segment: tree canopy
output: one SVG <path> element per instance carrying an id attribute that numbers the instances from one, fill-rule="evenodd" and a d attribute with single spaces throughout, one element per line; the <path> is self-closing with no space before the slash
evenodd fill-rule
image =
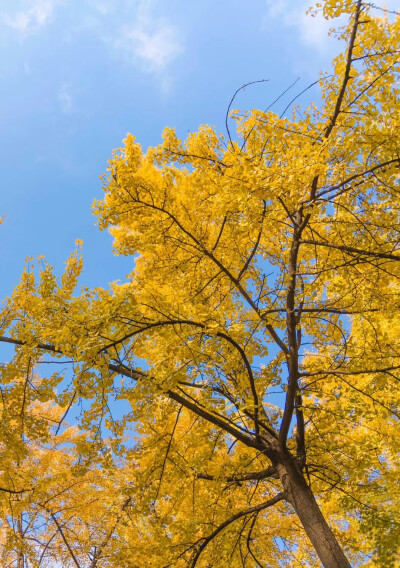
<path id="1" fill-rule="evenodd" d="M 346 47 L 333 63 L 333 73 L 320 76 L 321 103 L 279 115 L 271 111 L 231 112 L 234 125 L 223 135 L 205 125 L 182 142 L 173 129 L 165 129 L 162 143 L 144 152 L 131 134 L 115 152 L 103 179 L 105 196 L 92 207 L 101 229 L 110 229 L 116 254 L 132 256 L 134 267 L 126 282 L 114 282 L 109 289 L 76 289 L 83 264 L 79 242 L 60 280 L 42 259 L 36 267 L 29 260 L 20 282 L 1 310 L 1 341 L 16 345 L 14 358 L 1 367 L 0 486 L 2 565 L 18 568 L 56 566 L 87 568 L 137 567 L 168 568 L 322 566 L 400 567 L 399 407 L 400 355 L 399 209 L 400 127 L 399 85 L 400 17 L 361 0 L 327 0 L 317 7 L 327 19 L 346 18 L 346 24 L 334 32 Z M 68 370 L 47 374 L 43 360 Z M 79 425 L 69 417 L 80 404 Z M 128 411 L 118 413 L 119 405 L 129 403 Z"/>

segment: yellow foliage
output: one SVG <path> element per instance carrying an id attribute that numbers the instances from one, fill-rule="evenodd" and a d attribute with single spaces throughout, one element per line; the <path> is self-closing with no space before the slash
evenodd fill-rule
<path id="1" fill-rule="evenodd" d="M 100 228 L 112 232 L 115 253 L 134 257 L 135 266 L 125 283 L 113 283 L 109 289 L 75 290 L 83 267 L 79 241 L 60 280 L 42 259 L 39 270 L 30 261 L 1 315 L 2 340 L 17 344 L 15 358 L 1 369 L 0 477 L 2 562 L 6 566 L 25 558 L 33 566 L 80 566 L 120 568 L 306 566 L 389 568 L 400 567 L 399 416 L 400 347 L 399 224 L 400 111 L 399 90 L 400 21 L 363 2 L 328 0 L 316 6 L 327 19 L 347 17 L 347 24 L 334 33 L 348 46 L 333 62 L 333 75 L 320 76 L 322 102 L 288 118 L 267 111 L 232 112 L 237 131 L 224 136 L 205 125 L 182 142 L 171 127 L 164 130 L 162 143 L 144 152 L 131 134 L 114 153 L 103 181 L 105 196 L 93 206 Z M 44 353 L 72 369 L 48 376 L 42 367 Z M 68 426 L 65 419 L 81 405 L 78 426 Z"/>

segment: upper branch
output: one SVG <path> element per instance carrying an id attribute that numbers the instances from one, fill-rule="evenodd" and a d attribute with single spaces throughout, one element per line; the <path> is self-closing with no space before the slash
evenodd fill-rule
<path id="1" fill-rule="evenodd" d="M 228 342 L 238 351 L 246 369 L 254 402 L 254 421 L 256 436 L 259 437 L 259 417 L 260 403 L 255 384 L 252 368 L 244 350 L 236 341 L 227 334 L 223 332 L 217 332 L 216 336 L 224 339 Z M 206 329 L 206 325 L 202 323 L 189 320 L 165 320 L 167 321 L 158 322 L 147 325 L 143 328 L 136 330 L 113 342 L 104 347 L 102 351 L 108 350 L 109 348 L 113 347 L 142 332 L 155 327 L 162 327 L 166 325 L 187 325 Z"/>
<path id="2" fill-rule="evenodd" d="M 131 193 L 122 186 L 114 175 L 114 180 L 120 188 L 126 191 L 131 198 L 137 203 L 155 210 L 168 216 L 171 220 L 194 244 L 188 243 L 211 260 L 229 279 L 248 304 L 258 315 L 263 321 L 267 330 L 272 338 L 284 353 L 288 354 L 288 349 L 279 336 L 271 324 L 266 323 L 261 311 L 253 300 L 248 292 L 242 285 L 237 277 L 214 255 L 213 251 L 208 250 L 200 240 L 179 221 L 175 215 L 163 207 L 158 206 L 153 203 L 149 203 L 133 197 Z M 251 253 L 250 261 L 254 257 Z M 256 249 L 253 249 L 255 254 Z"/>
<path id="3" fill-rule="evenodd" d="M 350 74 L 353 57 L 353 51 L 359 23 L 362 4 L 362 0 L 358 0 L 356 6 L 354 21 L 348 47 L 346 66 L 342 83 L 336 102 L 335 108 L 329 123 L 323 136 L 327 139 L 335 126 L 340 113 L 341 108 L 348 83 L 350 79 Z"/>
<path id="4" fill-rule="evenodd" d="M 295 227 L 289 257 L 288 275 L 289 280 L 286 297 L 286 320 L 287 334 L 289 349 L 288 360 L 289 378 L 286 396 L 284 411 L 279 434 L 279 440 L 282 446 L 286 444 L 286 442 L 295 406 L 298 389 L 299 368 L 298 345 L 297 328 L 299 321 L 295 310 L 296 292 L 297 283 L 298 257 L 301 242 L 301 235 L 310 217 L 309 213 L 303 217 L 302 207 L 296 212 L 295 223 Z M 301 411 L 297 411 L 297 417 L 299 424 L 299 431 L 304 432 L 303 415 Z"/>

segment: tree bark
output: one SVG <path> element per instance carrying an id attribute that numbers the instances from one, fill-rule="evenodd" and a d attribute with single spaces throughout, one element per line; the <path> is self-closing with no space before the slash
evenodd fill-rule
<path id="1" fill-rule="evenodd" d="M 24 536 L 23 534 L 22 519 L 22 515 L 19 515 L 17 519 L 17 530 L 20 540 L 18 544 L 17 557 L 17 568 L 24 568 L 24 555 L 22 551 L 22 544 Z"/>
<path id="2" fill-rule="evenodd" d="M 291 455 L 286 453 L 280 456 L 276 467 L 281 481 L 285 490 L 287 500 L 294 508 L 302 524 L 304 529 L 314 548 L 324 568 L 352 568 L 336 538 L 327 523 L 319 507 L 311 490 L 308 486 L 303 475 L 299 470 L 295 461 Z"/>

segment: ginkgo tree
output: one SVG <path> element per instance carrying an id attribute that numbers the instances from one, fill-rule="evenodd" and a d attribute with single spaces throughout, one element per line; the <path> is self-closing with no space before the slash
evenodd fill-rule
<path id="1" fill-rule="evenodd" d="M 400 68 L 400 16 L 361 0 L 327 0 L 317 7 L 327 19 L 345 18 L 347 23 L 335 32 L 347 47 L 333 62 L 333 73 L 320 77 L 321 103 L 286 115 L 257 111 L 231 113 L 236 126 L 224 136 L 205 125 L 182 142 L 171 128 L 164 131 L 162 144 L 144 152 L 131 134 L 114 154 L 104 179 L 105 198 L 93 205 L 101 229 L 110 229 L 116 254 L 132 255 L 136 266 L 125 283 L 114 282 L 109 289 L 75 290 L 83 263 L 78 249 L 71 257 L 60 281 L 46 264 L 37 279 L 30 263 L 1 313 L 2 340 L 16 345 L 14 376 L 26 376 L 28 363 L 37 367 L 44 352 L 55 359 L 67 358 L 72 367 L 71 381 L 47 382 L 48 402 L 62 418 L 77 401 L 86 400 L 78 435 L 67 443 L 64 457 L 53 460 L 48 475 L 66 486 L 75 487 L 67 475 L 81 476 L 87 492 L 69 489 L 57 508 L 53 555 L 64 567 L 234 567 L 323 566 L 327 568 L 400 566 L 399 472 L 400 288 L 399 192 L 400 144 L 399 72 Z M 114 418 L 111 401 L 127 400 L 131 411 Z M 33 403 L 37 392 L 25 381 Z M 37 506 L 33 495 L 24 508 Z"/>

